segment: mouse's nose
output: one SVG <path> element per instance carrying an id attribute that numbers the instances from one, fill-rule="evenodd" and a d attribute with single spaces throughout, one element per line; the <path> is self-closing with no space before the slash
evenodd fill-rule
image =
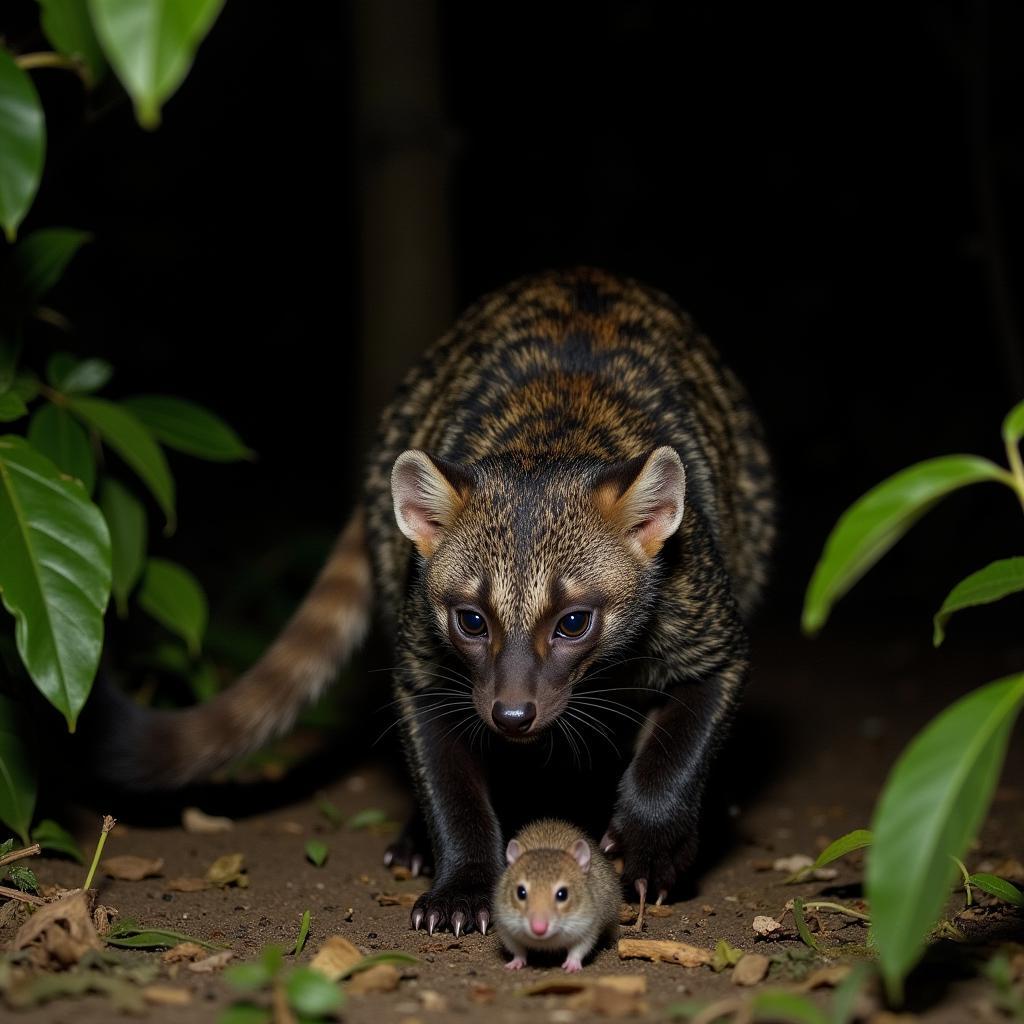
<path id="1" fill-rule="evenodd" d="M 495 724 L 500 730 L 508 735 L 521 735 L 528 732 L 536 717 L 536 705 L 532 702 L 527 702 L 515 704 L 506 704 L 501 701 L 495 701 L 492 707 L 492 718 Z"/>

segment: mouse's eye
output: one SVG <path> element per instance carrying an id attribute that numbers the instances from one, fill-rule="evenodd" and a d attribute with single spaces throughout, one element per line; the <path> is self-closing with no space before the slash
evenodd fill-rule
<path id="1" fill-rule="evenodd" d="M 456 613 L 456 620 L 461 633 L 470 638 L 479 638 L 487 635 L 487 623 L 482 614 L 471 609 L 459 609 Z"/>
<path id="2" fill-rule="evenodd" d="M 555 636 L 570 639 L 579 639 L 589 631 L 592 619 L 592 612 L 580 610 L 568 613 L 559 620 L 555 630 Z"/>
<path id="3" fill-rule="evenodd" d="M 516 890 L 516 894 L 517 898 L 521 901 L 525 901 L 527 897 L 527 890 L 525 886 L 520 884 Z"/>
<path id="4" fill-rule="evenodd" d="M 569 893 L 567 887 L 561 887 L 555 892 L 555 897 L 556 901 L 561 902 L 567 901 Z"/>

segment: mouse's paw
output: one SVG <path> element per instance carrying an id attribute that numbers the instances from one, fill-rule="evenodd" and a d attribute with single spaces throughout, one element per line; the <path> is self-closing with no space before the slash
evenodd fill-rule
<path id="1" fill-rule="evenodd" d="M 526 964 L 526 960 L 520 956 L 516 956 L 505 964 L 505 969 L 511 971 L 522 969 Z"/>
<path id="2" fill-rule="evenodd" d="M 411 927 L 416 930 L 424 927 L 429 934 L 450 928 L 456 938 L 474 929 L 485 935 L 491 923 L 490 891 L 494 882 L 478 878 L 472 881 L 462 882 L 455 880 L 449 884 L 436 885 L 433 889 L 421 895 L 413 906 L 410 918 Z"/>
<path id="3" fill-rule="evenodd" d="M 570 954 L 562 965 L 563 969 L 568 973 L 576 973 L 582 971 L 582 963 L 579 957 Z"/>

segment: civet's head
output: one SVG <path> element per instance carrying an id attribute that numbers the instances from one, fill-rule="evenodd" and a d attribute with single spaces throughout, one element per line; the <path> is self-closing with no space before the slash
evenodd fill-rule
<path id="1" fill-rule="evenodd" d="M 563 459 L 526 467 L 510 458 L 486 459 L 471 466 L 455 465 L 418 450 L 405 451 L 396 461 L 391 480 L 397 526 L 423 556 L 426 594 L 440 633 L 460 655 L 472 677 L 474 706 L 487 725 L 510 739 L 531 739 L 547 727 L 564 711 L 574 684 L 598 658 L 619 649 L 641 628 L 657 575 L 657 553 L 679 527 L 684 511 L 685 473 L 677 452 L 662 446 L 649 454 L 611 467 Z"/>

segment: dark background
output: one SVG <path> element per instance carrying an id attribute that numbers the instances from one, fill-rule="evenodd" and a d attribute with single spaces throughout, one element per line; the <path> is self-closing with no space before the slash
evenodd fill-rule
<path id="1" fill-rule="evenodd" d="M 224 415 L 260 455 L 257 464 L 217 466 L 172 456 L 179 487 L 179 531 L 154 547 L 194 568 L 210 592 L 214 615 L 254 570 L 283 565 L 281 609 L 300 595 L 318 558 L 354 501 L 370 423 L 387 386 L 463 305 L 513 277 L 550 266 L 593 263 L 642 278 L 672 294 L 708 332 L 751 389 L 778 458 L 783 514 L 776 578 L 761 623 L 795 636 L 803 590 L 834 518 L 868 487 L 916 459 L 965 450 L 1002 460 L 999 421 L 1024 392 L 1020 344 L 1011 306 L 1021 278 L 1023 7 L 1012 3 L 912 3 L 846 8 L 700 3 L 327 3 L 229 0 L 183 88 L 166 106 L 160 131 L 144 133 L 114 83 L 87 99 L 73 75 L 35 72 L 47 112 L 51 143 L 41 193 L 22 231 L 63 224 L 96 232 L 47 301 L 74 321 L 72 336 L 39 326 L 27 357 L 38 368 L 55 348 L 105 356 L 116 366 L 112 396 L 154 391 L 193 397 Z M 992 559 L 1021 553 L 1021 511 L 1010 492 L 982 486 L 955 496 L 928 517 L 835 611 L 836 628 L 894 622 L 928 645 L 931 615 L 953 582 Z M 970 613 L 951 630 L 951 645 L 976 629 L 1019 627 L 1020 603 L 990 615 Z M 9 7 L 7 40 L 18 49 L 34 48 L 35 3 Z"/>

